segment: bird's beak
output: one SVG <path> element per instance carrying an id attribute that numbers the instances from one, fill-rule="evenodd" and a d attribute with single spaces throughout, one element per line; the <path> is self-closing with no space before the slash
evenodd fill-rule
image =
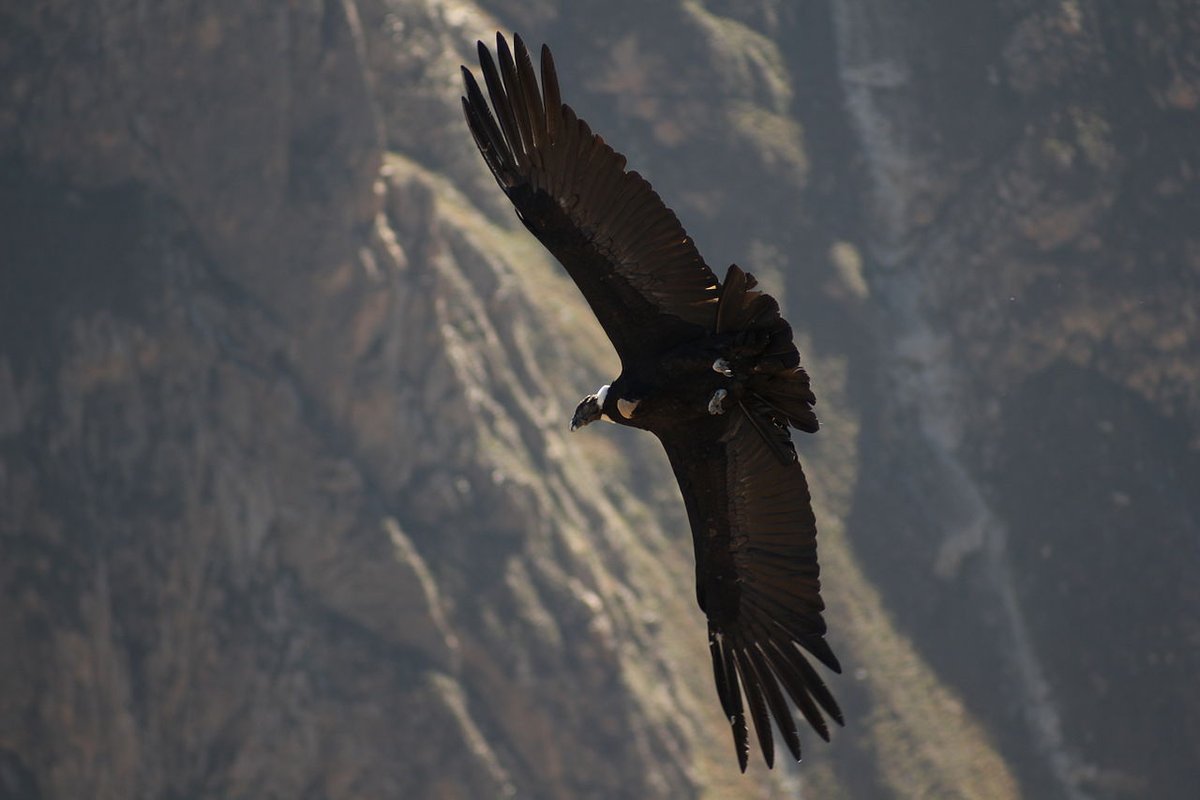
<path id="1" fill-rule="evenodd" d="M 596 395 L 589 395 L 578 404 L 570 423 L 570 429 L 572 432 L 589 424 L 601 418 L 601 408 Z"/>

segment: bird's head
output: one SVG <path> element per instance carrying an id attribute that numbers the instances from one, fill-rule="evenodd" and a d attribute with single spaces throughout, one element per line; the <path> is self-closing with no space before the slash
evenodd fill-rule
<path id="1" fill-rule="evenodd" d="M 603 412 L 603 408 L 610 386 L 605 384 L 596 393 L 586 397 L 578 404 L 570 423 L 570 430 L 574 431 L 602 418 L 607 418 Z"/>

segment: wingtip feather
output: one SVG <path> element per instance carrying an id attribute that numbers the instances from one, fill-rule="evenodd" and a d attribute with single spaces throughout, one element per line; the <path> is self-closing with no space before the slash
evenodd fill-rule
<path id="1" fill-rule="evenodd" d="M 761 679 L 755 671 L 747 653 L 744 643 L 738 642 L 734 649 L 735 661 L 757 739 L 765 762 L 769 769 L 774 767 L 774 741 L 766 704 L 760 685 Z"/>

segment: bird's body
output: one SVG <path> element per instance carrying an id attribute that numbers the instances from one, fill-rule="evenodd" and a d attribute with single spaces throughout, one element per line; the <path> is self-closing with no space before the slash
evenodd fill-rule
<path id="1" fill-rule="evenodd" d="M 806 482 L 788 430 L 817 431 L 809 379 L 775 299 L 757 290 L 755 278 L 734 265 L 719 282 L 675 217 L 641 176 L 625 170 L 625 161 L 562 102 L 550 50 L 542 48 L 540 89 L 527 49 L 517 37 L 514 54 L 498 34 L 499 68 L 482 42 L 478 52 L 492 108 L 469 71 L 463 67 L 467 96 L 462 99 L 468 124 L 486 162 L 526 226 L 564 266 L 589 303 L 621 359 L 622 374 L 579 403 L 571 423 L 572 430 L 602 419 L 650 431 L 663 443 L 684 499 L 696 553 L 697 599 L 709 622 L 709 640 L 718 695 L 732 728 L 741 768 L 746 766 L 747 736 L 745 700 L 767 763 L 774 761 L 770 717 L 774 718 L 792 754 L 799 759 L 799 741 L 788 698 L 824 739 L 829 735 L 822 712 L 841 723 L 840 710 L 800 647 L 837 672 L 841 668 L 826 642 L 816 555 L 816 526 Z"/>

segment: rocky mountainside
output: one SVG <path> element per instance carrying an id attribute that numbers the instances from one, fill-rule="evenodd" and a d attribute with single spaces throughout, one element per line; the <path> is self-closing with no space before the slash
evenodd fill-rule
<path id="1" fill-rule="evenodd" d="M 1200 3 L 1170 0 L 1122 6 L 1097 0 L 1004 0 L 995 4 L 731 1 L 297 0 L 293 2 L 0 2 L 0 616 L 0 798 L 475 797 L 1190 797 L 1200 774 L 1200 258 Z M 739 775 L 713 690 L 683 508 L 658 445 L 630 430 L 565 431 L 575 401 L 616 374 L 616 358 L 572 284 L 516 221 L 473 148 L 459 109 L 458 64 L 472 63 L 474 40 L 510 29 L 554 47 L 566 99 L 656 185 L 717 269 L 737 260 L 784 300 L 814 380 L 824 430 L 800 443 L 817 504 L 831 641 L 847 670 L 832 681 L 849 721 L 829 746 L 806 735 L 804 764 Z"/>

